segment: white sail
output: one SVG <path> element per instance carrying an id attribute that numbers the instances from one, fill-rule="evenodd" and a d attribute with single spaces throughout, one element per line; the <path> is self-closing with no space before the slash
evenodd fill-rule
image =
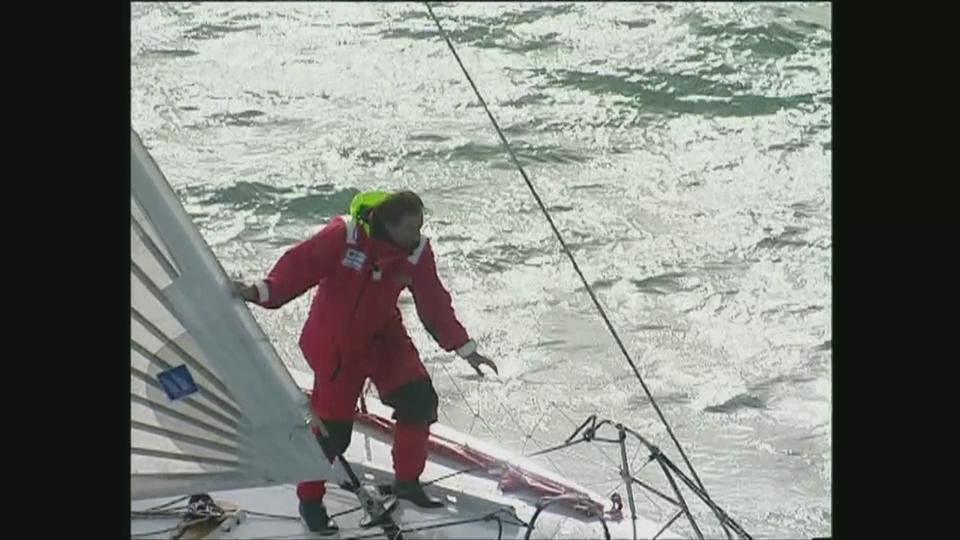
<path id="1" fill-rule="evenodd" d="M 309 479 L 340 479 L 340 473 L 333 471 L 306 425 L 309 404 L 243 302 L 230 296 L 230 281 L 189 218 L 137 134 L 131 128 L 131 490 L 133 500 L 293 482 Z"/>

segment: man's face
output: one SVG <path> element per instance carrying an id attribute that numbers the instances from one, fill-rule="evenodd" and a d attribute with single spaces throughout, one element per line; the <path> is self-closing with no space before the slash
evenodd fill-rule
<path id="1" fill-rule="evenodd" d="M 420 232 L 423 222 L 423 216 L 419 213 L 414 213 L 410 214 L 406 214 L 395 224 L 385 223 L 384 226 L 393 242 L 403 247 L 410 249 L 416 248 L 420 241 Z"/>

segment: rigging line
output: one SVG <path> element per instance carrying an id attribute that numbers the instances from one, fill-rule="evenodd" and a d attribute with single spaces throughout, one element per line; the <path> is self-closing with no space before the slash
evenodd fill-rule
<path id="1" fill-rule="evenodd" d="M 476 423 L 477 416 L 475 414 L 468 429 L 468 434 L 472 435 L 473 430 Z"/>
<path id="2" fill-rule="evenodd" d="M 300 521 L 301 517 L 297 516 L 274 514 L 262 512 L 250 511 L 244 511 L 249 516 L 273 519 L 295 521 Z"/>
<path id="3" fill-rule="evenodd" d="M 481 414 L 480 416 L 479 409 L 477 413 L 477 418 L 481 421 L 491 435 L 493 435 L 500 444 L 503 444 L 503 440 L 486 420 Z"/>
<path id="4" fill-rule="evenodd" d="M 131 519 L 151 519 L 167 517 L 182 517 L 186 515 L 187 507 L 180 507 L 172 509 L 146 512 L 142 511 L 131 511 Z"/>
<path id="5" fill-rule="evenodd" d="M 543 421 L 547 416 L 551 410 L 550 408 L 544 407 L 542 403 L 540 403 L 536 396 L 533 396 L 533 402 L 536 407 L 541 411 L 541 415 L 534 423 L 528 435 L 528 438 L 531 438 L 536 431 L 540 426 Z M 526 453 L 526 448 L 527 442 L 525 440 L 521 453 Z"/>
<path id="6" fill-rule="evenodd" d="M 569 451 L 569 455 L 581 460 L 582 462 L 587 463 L 614 473 L 620 475 L 620 468 L 605 465 L 598 460 L 587 456 L 585 454 Z M 580 439 L 575 441 L 558 447 L 556 446 L 528 454 L 524 454 L 523 457 L 536 457 L 540 455 L 549 453 L 559 449 L 565 448 L 574 444 L 574 442 L 587 442 Z M 544 445 L 545 441 L 532 437 L 531 439 L 539 445 Z M 566 477 L 566 473 L 561 473 Z"/>
<path id="7" fill-rule="evenodd" d="M 597 450 L 598 450 L 618 473 L 619 473 L 620 469 L 620 465 L 613 460 L 603 449 L 602 445 L 596 445 Z M 561 408 L 557 406 L 557 409 L 573 426 L 578 427 L 577 423 Z"/>
<path id="8" fill-rule="evenodd" d="M 479 414 L 475 411 L 474 411 L 467 398 L 452 375 L 442 363 L 441 367 L 453 384 L 467 408 L 473 417 L 469 428 L 468 429 L 468 434 L 472 435 L 472 432 Z M 494 434 L 494 437 L 500 442 L 498 437 Z"/>
<path id="9" fill-rule="evenodd" d="M 585 288 L 620 350 L 629 364 L 656 412 L 700 488 L 706 493 L 706 489 L 703 484 L 677 438 L 643 379 L 637 367 L 612 324 L 589 283 L 584 275 L 542 200 L 537 192 L 478 89 L 461 60 L 452 42 L 428 2 L 424 2 L 429 14 L 456 60 L 496 130 L 500 139 L 530 190 L 537 203 L 544 214 L 550 226 L 581 280 Z"/>
<path id="10" fill-rule="evenodd" d="M 597 449 L 605 458 L 619 474 L 620 469 L 620 465 L 613 460 L 603 449 L 602 445 L 595 445 Z M 557 407 L 557 410 L 575 427 L 577 427 L 577 423 L 561 408 Z"/>
<path id="11" fill-rule="evenodd" d="M 605 498 L 609 499 L 612 496 L 616 493 L 618 493 L 618 491 L 621 487 L 625 487 L 625 482 L 621 479 L 613 489 L 607 493 L 606 494 Z"/>
<path id="12" fill-rule="evenodd" d="M 419 532 L 437 529 L 445 527 L 450 527 L 488 520 L 497 515 L 501 511 L 496 511 L 490 513 L 469 518 L 462 519 L 454 521 L 444 522 L 416 527 L 401 528 L 399 532 L 404 533 L 410 533 Z M 374 533 L 353 537 L 358 540 L 363 539 L 380 537 L 381 533 Z M 423 520 L 418 523 L 429 523 L 429 520 Z M 410 522 L 414 525 L 419 522 Z"/>
<path id="13" fill-rule="evenodd" d="M 599 486 L 610 484 L 613 484 L 618 482 L 622 482 L 622 479 L 616 478 L 612 478 L 604 480 L 595 482 L 593 482 L 580 484 L 584 487 L 593 488 Z"/>
<path id="14" fill-rule="evenodd" d="M 642 490 L 638 490 L 653 506 L 657 508 L 657 509 L 661 514 L 663 513 L 663 509 L 655 501 L 655 500 L 650 497 L 646 489 L 640 489 Z"/>
<path id="15" fill-rule="evenodd" d="M 175 539 L 181 537 L 187 529 L 216 519 L 221 516 L 204 516 L 191 520 L 183 520 L 175 526 L 165 529 L 145 532 L 132 534 L 129 536 L 132 538 L 138 538 L 157 535 L 164 533 L 171 532 L 177 533 L 171 537 Z M 217 524 L 222 523 L 222 520 Z"/>
<path id="16" fill-rule="evenodd" d="M 566 449 L 576 444 L 589 442 L 581 438 L 572 441 L 545 448 L 543 447 L 548 443 L 531 435 L 527 438 L 535 443 L 540 449 L 534 452 L 521 454 L 526 458 L 535 457 L 550 453 L 559 450 Z M 585 463 L 614 472 L 619 474 L 619 468 L 605 465 L 593 457 L 586 456 L 585 454 L 569 451 L 569 455 L 574 457 Z M 566 476 L 565 472 L 560 474 Z M 548 457 L 544 456 L 545 457 L 553 463 Z"/>
<path id="17" fill-rule="evenodd" d="M 472 466 L 442 475 L 429 481 L 422 483 L 426 486 L 459 475 L 485 470 L 488 466 L 482 465 L 480 466 Z M 571 442 L 559 445 L 528 454 L 523 454 L 522 457 L 529 458 L 565 449 L 571 446 L 585 442 L 583 439 L 578 439 Z M 601 467 L 605 466 L 597 461 L 589 458 L 581 454 L 576 454 L 571 451 L 571 455 L 591 464 Z M 600 483 L 588 484 L 586 486 L 622 481 L 615 478 L 610 480 L 606 480 Z M 612 471 L 619 474 L 619 470 L 611 467 L 605 467 Z"/>
<path id="18" fill-rule="evenodd" d="M 521 453 L 526 453 L 526 447 L 530 439 L 536 431 L 544 417 L 547 415 L 546 411 L 543 411 L 540 416 L 531 428 L 530 432 L 526 435 L 524 443 L 521 449 Z"/>
<path id="19" fill-rule="evenodd" d="M 457 388 L 474 417 L 470 430 L 472 433 L 472 427 L 478 417 L 488 430 L 498 441 L 502 443 L 502 439 L 493 429 L 485 419 L 479 414 L 479 410 L 474 412 L 466 398 L 451 375 L 447 370 L 447 374 Z M 511 419 L 516 427 L 523 431 L 523 427 L 517 419 L 515 414 L 500 400 L 497 401 Z M 541 451 L 532 455 L 544 454 L 548 452 L 542 450 L 542 442 L 532 436 L 532 434 L 528 434 L 527 439 L 532 440 L 540 446 Z M 549 457 L 545 457 L 558 473 L 563 474 L 557 465 Z M 444 370 L 446 371 L 445 365 Z"/>
<path id="20" fill-rule="evenodd" d="M 426 525 L 460 523 L 463 520 L 483 520 L 488 519 L 499 514 L 503 514 L 511 520 L 505 523 L 518 526 L 527 526 L 527 523 L 523 522 L 519 517 L 514 516 L 511 512 L 504 508 L 497 509 L 484 513 L 474 513 L 463 516 L 460 516 L 460 520 L 455 521 L 450 521 L 454 516 L 449 515 L 443 516 L 429 517 L 413 520 L 409 520 L 405 522 L 405 526 L 419 526 Z"/>
<path id="21" fill-rule="evenodd" d="M 447 374 L 453 384 L 463 399 L 467 407 L 474 416 L 469 433 L 472 434 L 472 429 L 475 422 L 478 418 L 483 423 L 487 430 L 494 438 L 498 443 L 503 444 L 503 440 L 480 414 L 479 408 L 476 412 L 471 407 L 467 398 L 453 377 L 442 363 L 441 366 Z"/>
<path id="22" fill-rule="evenodd" d="M 440 364 L 442 369 L 443 369 L 459 394 L 464 403 L 470 411 L 473 416 L 478 416 L 478 413 L 474 411 L 467 398 L 463 392 L 450 372 L 447 370 L 445 365 Z"/>
<path id="23" fill-rule="evenodd" d="M 177 498 L 166 503 L 156 506 L 145 509 L 140 512 L 149 512 L 164 509 L 174 505 L 181 502 L 186 501 L 191 497 L 189 496 L 182 496 L 184 497 Z"/>
<path id="24" fill-rule="evenodd" d="M 146 518 L 153 517 L 184 517 L 186 514 L 187 507 L 183 507 L 164 511 L 132 511 L 133 516 Z M 278 514 L 248 510 L 243 510 L 248 516 L 282 520 L 299 521 L 303 518 L 297 516 Z M 364 509 L 361 505 L 356 507 L 329 515 L 332 518 L 337 517 Z"/>
<path id="25" fill-rule="evenodd" d="M 551 447 L 544 450 L 542 446 L 547 443 L 534 437 L 533 434 L 544 418 L 549 413 L 549 409 L 541 408 L 542 412 L 541 416 L 531 429 L 530 433 L 526 435 L 527 441 L 532 440 L 538 444 L 541 449 L 530 454 L 526 454 L 525 457 L 530 457 L 548 453 L 557 449 L 569 447 L 576 443 L 583 442 L 588 442 L 584 439 L 577 439 L 573 442 Z M 601 467 L 606 467 L 595 459 L 587 457 L 584 455 L 570 451 L 570 455 L 589 463 Z M 617 472 L 619 471 L 611 461 L 611 466 L 607 469 Z M 528 442 L 524 442 L 524 452 Z"/>
<path id="26" fill-rule="evenodd" d="M 638 445 L 633 457 L 631 458 L 630 463 L 631 471 L 635 465 L 636 460 L 640 452 L 644 447 L 645 449 L 644 445 L 640 444 L 641 445 Z"/>
<path id="27" fill-rule="evenodd" d="M 452 419 L 446 411 L 442 408 L 441 409 L 440 407 L 439 412 L 446 420 L 447 425 L 454 425 Z"/>
<path id="28" fill-rule="evenodd" d="M 516 426 L 523 432 L 523 426 L 519 422 L 516 417 L 504 404 L 502 400 L 496 400 L 501 406 Z M 548 455 L 544 455 L 545 458 L 561 477 L 564 474 L 556 464 Z M 537 439 L 533 438 L 531 433 L 528 438 L 537 442 L 538 449 L 542 450 L 544 448 Z"/>
<path id="29" fill-rule="evenodd" d="M 666 523 L 652 538 L 655 540 L 668 528 L 684 513 L 680 510 L 668 521 Z"/>

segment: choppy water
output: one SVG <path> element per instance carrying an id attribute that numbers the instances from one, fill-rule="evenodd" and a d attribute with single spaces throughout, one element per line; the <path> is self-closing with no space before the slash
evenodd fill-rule
<path id="1" fill-rule="evenodd" d="M 829 6 L 818 4 L 502 4 L 441 4 L 435 8 L 492 108 L 715 500 L 757 537 L 808 537 L 830 533 L 831 187 L 831 28 Z M 132 20 L 132 120 L 226 267 L 254 278 L 267 270 L 284 249 L 344 210 L 355 192 L 376 187 L 416 189 L 429 205 L 427 230 L 435 240 L 439 263 L 463 322 L 501 367 L 499 380 L 477 380 L 465 364 L 436 348 L 402 299 L 410 328 L 442 393 L 442 421 L 527 452 L 558 442 L 590 413 L 621 420 L 648 435 L 681 462 L 557 243 L 422 5 L 401 3 L 318 4 L 134 4 Z M 616 488 L 616 449 L 581 448 L 576 456 L 556 454 L 552 459 L 568 476 L 607 492 Z M 295 342 L 309 305 L 306 297 L 281 311 L 256 314 L 286 361 L 305 370 Z M 670 511 L 639 496 L 640 509 L 656 518 Z M 639 476 L 668 489 L 652 466 Z"/>

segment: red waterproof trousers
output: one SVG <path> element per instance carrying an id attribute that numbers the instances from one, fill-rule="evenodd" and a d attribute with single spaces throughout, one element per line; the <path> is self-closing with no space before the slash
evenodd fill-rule
<path id="1" fill-rule="evenodd" d="M 356 409 L 357 402 L 367 378 L 372 380 L 383 402 L 393 406 L 398 413 L 392 453 L 395 476 L 400 481 L 417 481 L 425 467 L 430 422 L 436 421 L 436 401 L 430 402 L 430 396 L 411 396 L 411 392 L 434 392 L 429 385 L 429 376 L 421 361 L 417 350 L 399 320 L 362 353 L 339 358 L 339 362 L 309 362 L 313 365 L 327 367 L 315 372 L 314 385 L 311 397 L 311 406 L 317 415 L 330 429 L 332 437 L 341 439 L 332 444 L 335 453 L 344 450 L 349 441 L 349 431 Z M 325 493 L 325 483 L 321 481 L 299 483 L 297 491 L 299 499 L 305 501 L 321 500 Z"/>

